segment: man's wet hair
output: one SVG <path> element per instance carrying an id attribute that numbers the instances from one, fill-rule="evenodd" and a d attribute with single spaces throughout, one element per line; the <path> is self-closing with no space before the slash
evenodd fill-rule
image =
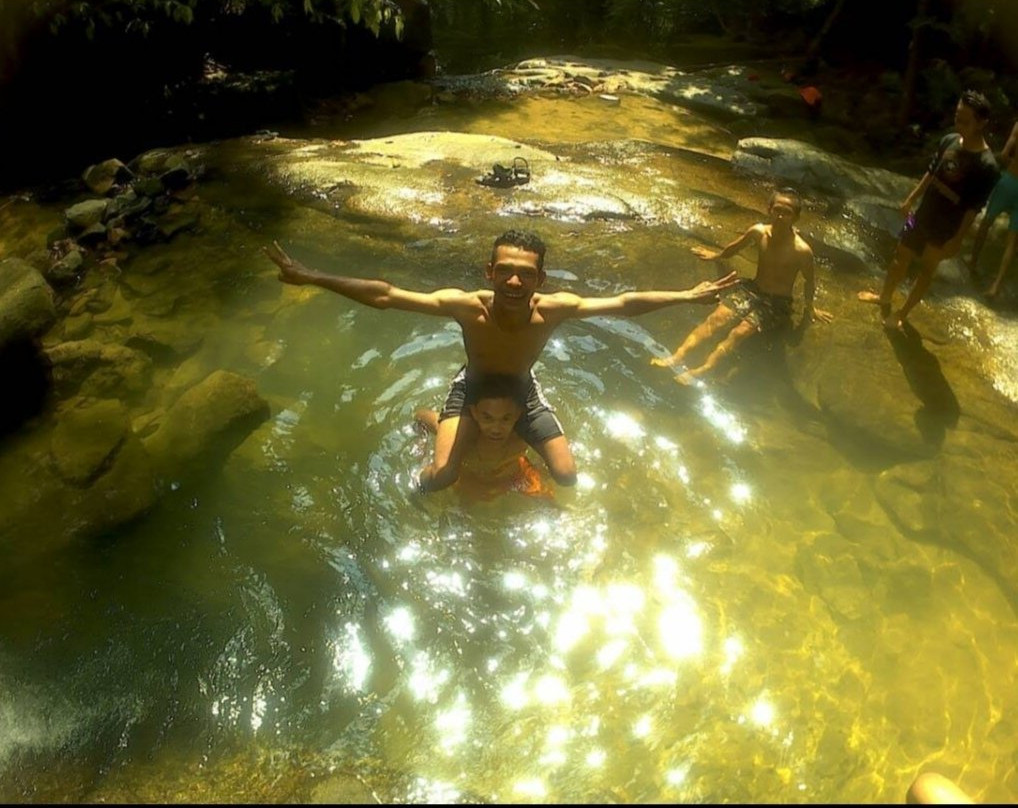
<path id="1" fill-rule="evenodd" d="M 971 89 L 967 89 L 961 95 L 960 102 L 972 109 L 978 119 L 984 121 L 990 118 L 992 110 L 992 106 L 989 100 L 983 93 Z"/>
<path id="2" fill-rule="evenodd" d="M 525 409 L 528 389 L 527 379 L 508 374 L 489 374 L 467 375 L 464 402 L 469 405 L 478 403 L 481 399 L 500 398 L 508 398 L 514 401 L 520 407 Z"/>
<path id="3" fill-rule="evenodd" d="M 773 191 L 768 202 L 768 212 L 774 204 L 778 197 L 787 197 L 791 203 L 794 213 L 798 216 L 801 212 L 802 205 L 800 196 L 797 190 L 791 187 L 783 187 Z"/>
<path id="4" fill-rule="evenodd" d="M 540 237 L 532 231 L 510 229 L 495 239 L 492 251 L 492 264 L 495 259 L 495 252 L 499 246 L 505 245 L 519 248 L 526 251 L 536 253 L 538 257 L 538 269 L 543 267 L 546 246 Z"/>

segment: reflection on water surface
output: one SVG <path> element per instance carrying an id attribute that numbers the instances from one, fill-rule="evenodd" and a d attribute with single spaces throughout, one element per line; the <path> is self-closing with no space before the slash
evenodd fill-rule
<path id="1" fill-rule="evenodd" d="M 873 473 L 847 463 L 811 418 L 788 406 L 789 385 L 774 351 L 760 351 L 737 381 L 684 389 L 649 361 L 670 349 L 708 310 L 686 306 L 632 320 L 595 319 L 562 327 L 535 369 L 571 438 L 581 473 L 578 486 L 547 503 L 512 494 L 490 503 L 466 504 L 450 491 L 422 499 L 412 493 L 411 475 L 431 449 L 410 423 L 417 406 L 438 406 L 463 356 L 457 327 L 436 319 L 361 308 L 326 293 L 281 287 L 254 248 L 274 237 L 330 272 L 377 274 L 411 288 L 478 285 L 491 236 L 507 226 L 537 226 L 549 242 L 555 284 L 585 294 L 688 284 L 701 269 L 687 253 L 695 238 L 726 239 L 743 228 L 765 192 L 711 164 L 650 155 L 641 164 L 693 200 L 677 216 L 643 226 L 508 218 L 492 225 L 463 215 L 454 234 L 415 224 L 411 234 L 246 200 L 216 239 L 186 236 L 135 259 L 206 272 L 176 272 L 201 317 L 216 317 L 200 352 L 174 370 L 168 384 L 224 366 L 252 375 L 274 413 L 217 471 L 177 481 L 149 518 L 116 534 L 39 556 L 13 551 L 2 597 L 0 794 L 11 800 L 104 801 L 755 801 L 800 802 L 899 801 L 916 770 L 927 762 L 1000 800 L 1016 793 L 1011 758 L 1016 734 L 1006 719 L 1014 694 L 1016 633 L 1011 605 L 992 579 L 959 548 L 916 543 L 876 503 Z M 852 281 L 823 266 L 823 294 L 849 299 Z M 229 198 L 231 188 L 209 186 L 209 198 Z"/>

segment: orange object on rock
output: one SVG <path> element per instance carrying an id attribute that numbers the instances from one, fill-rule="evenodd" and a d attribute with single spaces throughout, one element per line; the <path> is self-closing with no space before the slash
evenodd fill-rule
<path id="1" fill-rule="evenodd" d="M 816 108 L 820 106 L 822 102 L 822 92 L 816 87 L 811 85 L 799 88 L 799 93 L 807 105 L 812 108 Z"/>

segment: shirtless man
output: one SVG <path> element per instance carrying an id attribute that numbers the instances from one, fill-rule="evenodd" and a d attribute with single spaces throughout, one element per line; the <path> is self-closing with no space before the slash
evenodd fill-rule
<path id="1" fill-rule="evenodd" d="M 955 111 L 955 131 L 943 138 L 924 175 L 900 207 L 906 223 L 879 294 L 869 289 L 858 293 L 858 300 L 879 305 L 885 328 L 898 329 L 929 288 L 936 268 L 940 261 L 955 256 L 976 215 L 985 203 L 998 178 L 997 163 L 983 136 L 990 114 L 990 102 L 980 93 L 968 90 L 962 94 Z M 918 275 L 903 306 L 895 313 L 891 312 L 892 295 L 917 257 L 919 261 Z M 912 221 L 908 217 L 914 203 L 922 195 L 922 200 Z"/>
<path id="2" fill-rule="evenodd" d="M 970 271 L 975 272 L 979 256 L 992 223 L 1003 212 L 1008 212 L 1010 220 L 1004 251 L 997 275 L 985 293 L 986 297 L 992 299 L 999 293 L 1001 283 L 1013 259 L 1018 238 L 1018 123 L 1015 123 L 1001 154 L 1006 166 L 987 203 L 985 214 L 977 231 L 969 264 Z"/>
<path id="3" fill-rule="evenodd" d="M 477 426 L 477 434 L 462 446 L 462 463 L 460 476 L 456 486 L 466 498 L 489 499 L 500 493 L 513 491 L 532 496 L 552 497 L 551 491 L 543 484 L 540 473 L 526 458 L 528 445 L 515 430 L 516 424 L 525 411 L 527 388 L 519 376 L 503 375 L 472 376 L 467 384 L 464 399 L 466 410 Z M 415 411 L 415 420 L 433 434 L 439 429 L 439 413 L 428 408 Z"/>
<path id="4" fill-rule="evenodd" d="M 804 316 L 810 321 L 830 322 L 832 314 L 814 307 L 815 276 L 812 250 L 793 227 L 801 212 L 801 201 L 793 189 L 782 189 L 772 194 L 768 207 L 770 223 L 756 223 L 740 237 L 718 252 L 698 245 L 691 250 L 700 258 L 710 261 L 727 259 L 753 243 L 759 245 L 757 271 L 753 280 L 742 279 L 737 287 L 726 295 L 712 313 L 690 333 L 672 355 L 664 359 L 653 359 L 652 364 L 663 367 L 672 367 L 682 362 L 689 352 L 710 338 L 727 333 L 700 366 L 685 370 L 676 380 L 687 385 L 714 368 L 721 359 L 754 333 L 772 331 L 788 323 L 791 313 L 793 288 L 799 273 L 804 277 Z"/>
<path id="5" fill-rule="evenodd" d="M 497 238 L 484 274 L 493 289 L 466 291 L 454 287 L 425 293 L 401 289 L 383 280 L 342 277 L 317 272 L 290 258 L 276 242 L 264 252 L 279 268 L 279 280 L 296 285 L 313 284 L 374 308 L 388 308 L 453 318 L 461 327 L 468 362 L 453 381 L 438 424 L 433 462 L 420 471 L 419 488 L 423 491 L 441 490 L 458 479 L 463 446 L 477 431 L 472 417 L 462 417 L 467 374 L 509 374 L 528 380 L 527 410 L 515 429 L 541 456 L 557 484 L 574 485 L 577 471 L 568 443 L 531 370 L 552 332 L 565 320 L 608 315 L 635 316 L 680 303 L 709 303 L 717 300 L 718 293 L 736 281 L 734 273 L 718 280 L 702 282 L 689 290 L 629 292 L 610 297 L 582 297 L 565 291 L 546 295 L 538 291 L 545 281 L 544 263 L 545 245 L 535 234 L 510 230 Z"/>

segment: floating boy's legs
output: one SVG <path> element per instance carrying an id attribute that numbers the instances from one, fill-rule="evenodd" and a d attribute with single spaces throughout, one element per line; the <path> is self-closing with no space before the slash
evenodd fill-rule
<path id="1" fill-rule="evenodd" d="M 688 352 L 729 324 L 738 316 L 736 312 L 721 302 L 708 317 L 693 329 L 682 343 L 671 356 L 664 359 L 655 358 L 650 361 L 652 365 L 663 367 L 671 367 L 681 363 Z"/>
<path id="2" fill-rule="evenodd" d="M 477 435 L 478 428 L 471 417 L 452 416 L 439 421 L 437 427 L 433 459 L 432 463 L 421 470 L 419 477 L 419 487 L 422 492 L 430 492 L 443 489 L 454 483 L 458 479 L 463 453 L 462 447 Z"/>
<path id="3" fill-rule="evenodd" d="M 997 275 L 991 285 L 986 291 L 986 296 L 990 298 L 996 297 L 1000 290 L 1000 285 L 1013 260 L 1018 239 L 1018 231 L 1014 230 L 1009 230 L 1004 251 Z"/>
<path id="4" fill-rule="evenodd" d="M 885 328 L 894 329 L 900 329 L 912 309 L 922 300 L 932 281 L 936 267 L 943 258 L 943 248 L 939 246 L 927 245 L 920 258 L 920 267 L 915 281 L 903 306 L 896 313 L 890 314 L 885 318 L 884 324 Z"/>
<path id="5" fill-rule="evenodd" d="M 744 319 L 731 329 L 725 339 L 715 347 L 700 367 L 690 369 L 675 378 L 680 383 L 689 385 L 697 378 L 711 371 L 724 357 L 738 346 L 746 338 L 759 331 L 758 327 L 748 320 Z"/>
<path id="6" fill-rule="evenodd" d="M 886 317 L 889 312 L 894 291 L 906 276 L 909 266 L 916 255 L 912 249 L 899 242 L 886 273 L 881 292 L 877 294 L 870 290 L 859 292 L 856 297 L 863 302 L 878 304 L 881 308 L 881 314 Z"/>
<path id="7" fill-rule="evenodd" d="M 577 480 L 577 474 L 576 465 L 568 441 L 564 435 L 558 435 L 532 447 L 540 454 L 554 480 L 561 486 L 574 486 Z"/>

